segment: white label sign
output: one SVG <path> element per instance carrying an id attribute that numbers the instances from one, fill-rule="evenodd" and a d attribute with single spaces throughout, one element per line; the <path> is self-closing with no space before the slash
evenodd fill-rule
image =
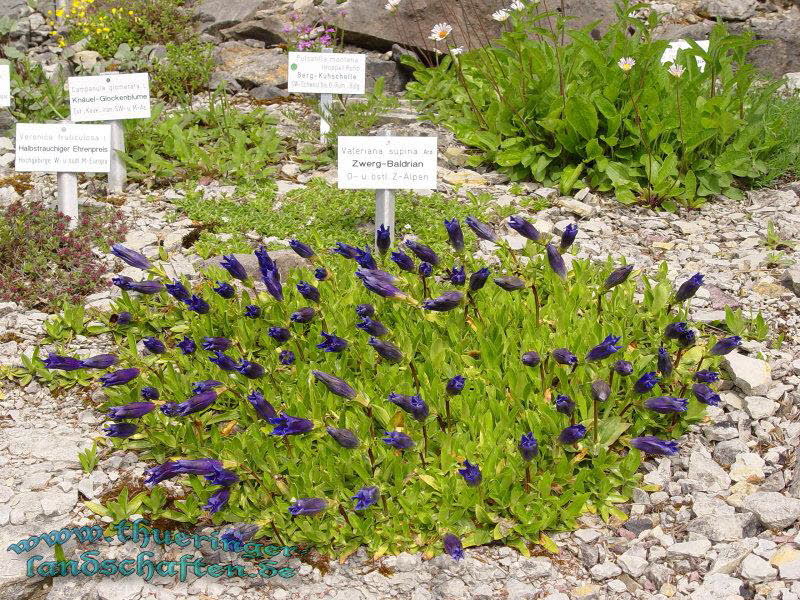
<path id="1" fill-rule="evenodd" d="M 435 189 L 437 185 L 437 170 L 438 150 L 436 137 L 363 137 L 341 136 L 338 139 L 338 184 L 340 189 Z"/>
<path id="2" fill-rule="evenodd" d="M 671 42 L 671 43 L 662 56 L 661 61 L 662 64 L 673 63 L 677 60 L 678 50 L 691 49 L 690 43 L 683 39 Z M 705 51 L 708 52 L 709 48 L 709 40 L 696 40 L 697 45 Z M 703 71 L 706 63 L 701 57 L 696 56 L 696 62 L 700 71 Z"/>
<path id="3" fill-rule="evenodd" d="M 71 119 L 77 122 L 149 118 L 151 115 L 149 77 L 148 73 L 136 73 L 132 74 L 113 74 L 79 77 L 70 77 L 68 81 L 69 86 Z"/>
<path id="4" fill-rule="evenodd" d="M 0 107 L 7 107 L 11 104 L 10 81 L 10 68 L 8 64 L 0 64 Z"/>
<path id="5" fill-rule="evenodd" d="M 288 91 L 293 93 L 346 94 L 354 95 L 365 94 L 366 64 L 366 55 L 362 54 L 295 52 L 289 52 L 288 79 Z"/>
<path id="6" fill-rule="evenodd" d="M 110 169 L 110 147 L 111 129 L 110 125 L 43 124 L 18 124 L 16 128 L 16 170 L 24 172 L 68 172 L 107 173 Z"/>

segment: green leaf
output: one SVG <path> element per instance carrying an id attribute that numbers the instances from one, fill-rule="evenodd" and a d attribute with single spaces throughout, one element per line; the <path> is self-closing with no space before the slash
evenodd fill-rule
<path id="1" fill-rule="evenodd" d="M 587 141 L 595 137 L 598 127 L 598 119 L 596 110 L 594 106 L 591 102 L 581 95 L 574 95 L 567 99 L 567 102 L 565 115 L 568 122 L 573 129 Z"/>

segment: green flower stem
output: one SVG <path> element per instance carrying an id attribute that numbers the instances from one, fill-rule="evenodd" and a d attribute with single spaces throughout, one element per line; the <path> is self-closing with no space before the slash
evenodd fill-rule
<path id="1" fill-rule="evenodd" d="M 524 488 L 526 492 L 530 492 L 531 488 L 531 472 L 530 463 L 526 461 L 525 472 L 525 477 Z"/>
<path id="2" fill-rule="evenodd" d="M 302 346 L 299 341 L 295 338 L 293 338 L 294 344 L 298 353 L 298 357 L 303 364 L 305 361 L 304 352 L 303 354 Z"/>
<path id="3" fill-rule="evenodd" d="M 271 522 L 271 527 L 275 536 L 277 540 L 281 546 L 285 546 L 285 545 L 276 526 L 274 522 Z"/>
<path id="4" fill-rule="evenodd" d="M 424 420 L 422 423 L 423 445 L 423 454 L 427 456 L 428 448 L 428 439 L 426 422 Z M 423 465 L 424 463 L 424 458 L 423 460 Z"/>
<path id="5" fill-rule="evenodd" d="M 421 388 L 420 382 L 418 374 L 416 367 L 412 361 L 410 361 L 409 364 L 410 371 L 413 379 L 416 392 L 419 396 Z"/>
<path id="6" fill-rule="evenodd" d="M 371 446 L 367 447 L 367 452 L 370 464 L 371 471 L 373 476 L 375 475 L 376 466 L 374 454 Z"/>
<path id="7" fill-rule="evenodd" d="M 535 306 L 535 311 L 536 327 L 539 327 L 541 322 L 540 317 L 540 299 L 537 286 L 536 286 L 535 282 L 531 282 L 531 290 L 533 294 L 534 298 Z"/>
<path id="8" fill-rule="evenodd" d="M 678 397 L 683 397 L 687 390 L 689 385 L 688 381 L 684 381 L 684 382 L 678 395 Z M 695 368 L 695 372 L 699 371 L 702 364 L 707 357 L 708 356 L 704 354 L 699 360 Z"/>
<path id="9" fill-rule="evenodd" d="M 599 402 L 595 399 L 593 399 L 593 438 L 595 446 L 597 446 L 599 437 Z"/>
<path id="10" fill-rule="evenodd" d="M 343 517 L 348 526 L 352 529 L 353 527 L 345 510 L 344 508 L 341 504 L 337 507 L 340 513 Z"/>

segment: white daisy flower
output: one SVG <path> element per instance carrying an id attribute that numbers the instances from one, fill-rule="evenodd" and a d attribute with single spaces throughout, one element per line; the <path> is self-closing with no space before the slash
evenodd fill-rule
<path id="1" fill-rule="evenodd" d="M 505 9 L 500 9 L 492 14 L 492 19 L 499 22 L 503 22 L 507 20 L 510 16 L 509 12 Z"/>
<path id="2" fill-rule="evenodd" d="M 521 0 L 514 0 L 510 6 L 509 7 L 510 10 L 516 11 L 520 11 L 525 9 L 525 6 Z"/>
<path id="3" fill-rule="evenodd" d="M 388 0 L 388 2 L 385 6 L 386 10 L 393 13 L 396 12 L 397 8 L 402 0 Z"/>
<path id="4" fill-rule="evenodd" d="M 635 59 L 628 57 L 623 57 L 617 63 L 620 69 L 621 69 L 625 72 L 629 72 L 633 67 L 636 63 Z"/>
<path id="5" fill-rule="evenodd" d="M 455 47 L 450 50 L 450 54 L 453 56 L 457 56 L 463 53 L 465 48 L 461 47 Z"/>
<path id="6" fill-rule="evenodd" d="M 674 77 L 680 78 L 684 72 L 684 67 L 674 64 L 668 69 L 668 73 Z"/>
<path id="7" fill-rule="evenodd" d="M 430 39 L 436 41 L 442 41 L 448 37 L 453 30 L 452 26 L 446 23 L 439 23 L 435 24 L 431 30 Z"/>

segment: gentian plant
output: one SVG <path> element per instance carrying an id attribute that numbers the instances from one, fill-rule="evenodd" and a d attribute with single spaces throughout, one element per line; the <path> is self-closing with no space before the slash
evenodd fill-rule
<path id="1" fill-rule="evenodd" d="M 128 315 L 125 326 L 110 328 L 118 347 L 113 357 L 88 358 L 52 354 L 37 367 L 66 377 L 94 366 L 88 375 L 105 388 L 106 431 L 113 446 L 137 451 L 147 466 L 147 491 L 136 508 L 151 519 L 258 525 L 257 535 L 348 556 L 363 544 L 375 555 L 403 551 L 463 555 L 463 548 L 500 540 L 528 555 L 535 544 L 556 551 L 545 531 L 570 530 L 584 511 L 625 519 L 616 505 L 629 499 L 643 454 L 668 455 L 678 451 L 677 437 L 720 399 L 714 390 L 718 361 L 740 343 L 739 338 L 708 338 L 690 328 L 685 287 L 677 289 L 668 281 L 666 267 L 645 278 L 630 265 L 563 259 L 572 246 L 533 231 L 521 217 L 512 217 L 510 225 L 527 233 L 527 247 L 516 253 L 501 244 L 500 268 L 484 266 L 464 250 L 481 239 L 500 238 L 489 225 L 471 220 L 467 227 L 449 219 L 441 232 L 452 241 L 453 253 L 437 255 L 421 240 L 397 244 L 430 266 L 430 275 L 422 278 L 408 253 L 373 252 L 342 244 L 329 252 L 308 240 L 291 243 L 308 266 L 286 273 L 264 248 L 256 249 L 261 281 L 253 281 L 228 258 L 208 270 L 200 283 L 159 281 L 160 270 L 130 255 L 153 278 L 145 289 L 124 287 L 111 312 Z M 186 500 L 165 499 L 157 484 L 168 477 L 189 484 Z M 453 271 L 466 274 L 453 283 Z"/>

